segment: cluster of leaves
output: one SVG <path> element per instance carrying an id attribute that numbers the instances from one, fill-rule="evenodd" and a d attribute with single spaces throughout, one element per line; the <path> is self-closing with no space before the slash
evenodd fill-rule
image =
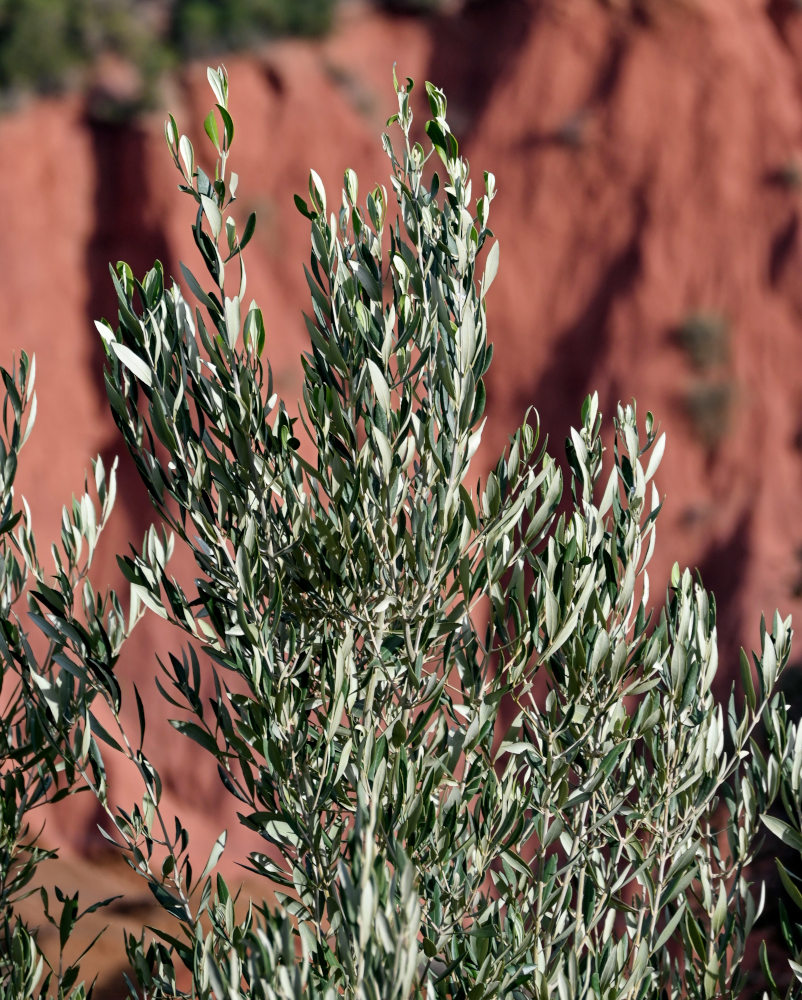
<path id="1" fill-rule="evenodd" d="M 252 45 L 255 39 L 277 34 L 314 35 L 325 33 L 330 27 L 337 0 L 227 0 L 223 4 L 217 0 L 177 0 L 173 8 L 170 41 L 180 55 L 194 55 L 227 49 L 239 49 Z"/>
<path id="2" fill-rule="evenodd" d="M 380 5 L 392 12 L 402 14 L 423 14 L 435 12 L 447 2 L 447 0 L 380 0 Z"/>
<path id="3" fill-rule="evenodd" d="M 685 409 L 694 432 L 708 449 L 716 448 L 731 429 L 737 393 L 737 384 L 734 379 L 730 355 L 730 329 L 727 319 L 715 312 L 695 311 L 685 317 L 676 330 L 676 337 L 696 375 L 683 396 Z"/>
<path id="4" fill-rule="evenodd" d="M 86 996 L 85 984 L 79 981 L 81 954 L 67 964 L 63 955 L 75 924 L 83 916 L 110 901 L 96 902 L 80 913 L 77 894 L 69 896 L 56 889 L 56 911 L 45 889 L 41 889 L 42 919 L 57 929 L 58 952 L 46 958 L 38 950 L 36 936 L 17 915 L 17 904 L 31 892 L 38 866 L 55 855 L 40 846 L 31 827 L 34 811 L 81 789 L 80 769 L 93 775 L 95 787 L 104 788 L 103 763 L 92 742 L 92 682 L 85 677 L 99 677 L 119 707 L 114 669 L 123 640 L 142 614 L 134 601 L 127 622 L 114 593 L 96 594 L 87 580 L 97 542 L 111 512 L 115 494 L 115 468 L 107 473 L 99 457 L 93 464 L 94 500 L 88 491 L 63 510 L 60 544 L 52 546 L 53 572 L 46 571 L 38 557 L 28 504 L 17 500 L 14 487 L 19 453 L 32 429 L 35 413 L 34 364 L 23 352 L 18 368 L 0 370 L 5 392 L 0 443 L 0 997 L 10 1000 L 37 995 Z M 19 616 L 20 605 L 28 604 L 25 623 Z"/>
<path id="5" fill-rule="evenodd" d="M 308 199 L 295 199 L 311 227 L 309 350 L 305 355 L 300 425 L 273 391 L 261 311 L 247 299 L 243 252 L 255 229 L 252 216 L 241 230 L 230 213 L 238 179 L 228 166 L 234 132 L 224 71 L 208 71 L 216 105 L 204 124 L 217 158 L 213 177 L 200 168 L 192 145 L 170 117 L 165 134 L 185 191 L 197 206 L 193 234 L 206 271 L 201 278 L 181 265 L 195 308 L 157 263 L 140 282 L 125 263 L 113 271 L 119 322 L 98 322 L 108 361 L 106 381 L 112 412 L 163 525 L 120 562 L 133 596 L 127 623 L 113 594 L 99 601 L 77 568 L 81 547 L 95 540 L 94 506 L 83 499 L 68 510 L 51 583 L 38 562 L 26 513 L 10 544 L 34 579 L 31 621 L 49 637 L 52 652 L 36 660 L 16 620 L 5 629 L 4 667 L 23 685 L 21 746 L 47 748 L 19 769 L 45 790 L 87 785 L 108 812 L 108 833 L 176 923 L 173 932 L 127 937 L 132 996 L 206 998 L 516 998 L 735 997 L 747 987 L 742 959 L 763 899 L 746 874 L 765 827 L 802 855 L 802 729 L 791 722 L 775 688 L 789 657 L 790 622 L 777 617 L 761 630 L 761 653 L 742 663 L 743 699 L 717 704 L 710 689 L 717 667 L 714 603 L 689 572 L 674 568 L 665 608 L 650 611 L 648 575 L 660 502 L 653 481 L 665 444 L 648 414 L 641 432 L 633 405 L 617 408 L 612 466 L 604 468 L 598 399 L 590 396 L 567 443 L 568 491 L 529 414 L 483 484 L 468 477 L 484 428 L 485 375 L 491 361 L 484 302 L 499 262 L 488 224 L 496 179 L 487 173 L 478 196 L 447 120 L 444 93 L 428 83 L 427 147 L 412 139 L 411 82 L 396 84 L 398 143 L 385 136 L 394 201 L 380 185 L 360 201 L 356 174 L 346 171 L 341 201 L 331 213 L 319 175 L 311 172 Z M 144 606 L 175 624 L 189 643 L 159 666 L 158 687 L 176 715 L 172 726 L 213 758 L 239 818 L 264 844 L 247 859 L 266 891 L 239 916 L 229 887 L 213 870 L 226 844 L 223 832 L 198 878 L 191 871 L 188 830 L 162 811 L 160 775 L 144 752 L 145 717 L 137 691 L 141 733 L 132 742 L 122 726 L 114 664 L 120 643 Z M 142 801 L 123 809 L 108 800 L 102 754 L 126 756 L 142 778 Z M 197 571 L 190 590 L 168 572 L 174 540 L 190 551 Z M 784 917 L 794 982 L 786 995 L 801 995 L 802 931 Z M 802 908 L 798 878 L 781 866 L 785 888 Z M 112 496 L 95 465 L 103 522 Z M 767 996 L 784 995 L 764 954 Z M 99 698 L 115 725 L 102 725 L 90 707 Z M 767 751 L 754 738 L 761 722 L 770 735 Z"/>

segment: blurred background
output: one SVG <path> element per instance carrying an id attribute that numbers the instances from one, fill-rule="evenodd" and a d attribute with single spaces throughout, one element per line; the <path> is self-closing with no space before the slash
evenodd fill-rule
<path id="1" fill-rule="evenodd" d="M 57 535 L 62 504 L 83 486 L 83 471 L 95 453 L 110 461 L 121 447 L 106 408 L 100 348 L 93 320 L 116 313 L 107 264 L 125 258 L 140 276 L 158 257 L 173 275 L 181 259 L 194 267 L 193 204 L 183 196 L 161 132 L 168 109 L 204 156 L 203 119 L 212 104 L 204 67 L 223 60 L 229 70 L 241 217 L 257 212 L 257 231 L 247 253 L 250 292 L 264 309 L 276 388 L 291 407 L 300 394 L 309 234 L 291 196 L 305 190 L 310 166 L 319 171 L 335 204 L 345 167 L 357 169 L 364 193 L 389 175 L 379 136 L 394 106 L 391 71 L 445 88 L 452 125 L 477 179 L 492 169 L 499 185 L 490 223 L 501 243 L 501 270 L 489 298 L 490 330 L 496 353 L 488 378 L 488 421 L 476 474 L 483 473 L 533 404 L 557 456 L 587 392 L 598 389 L 608 424 L 618 401 L 636 398 L 642 415 L 651 410 L 669 438 L 657 486 L 666 496 L 650 575 L 653 595 L 660 601 L 674 560 L 698 569 L 719 603 L 719 694 L 725 698 L 738 669 L 738 649 L 758 644 L 760 614 L 799 613 L 802 600 L 802 4 L 799 0 L 376 0 L 0 0 L 0 364 L 22 349 L 37 354 L 39 417 L 22 462 L 21 490 L 29 499 L 42 542 Z M 122 926 L 152 921 L 146 892 L 103 852 L 92 804 L 82 797 L 47 823 L 44 841 L 61 846 L 65 861 L 49 878 L 82 887 L 87 903 L 121 885 L 127 898 L 99 920 L 112 925 L 101 954 L 100 996 L 114 996 Z M 170 730 L 153 726 L 149 739 L 168 791 L 168 808 L 181 811 L 201 857 L 233 815 L 213 769 L 200 771 L 190 746 L 174 745 L 160 758 L 158 743 Z M 119 582 L 114 555 L 140 539 L 152 513 L 129 464 L 121 462 L 119 504 L 96 577 Z M 147 706 L 165 715 L 152 683 L 156 651 L 170 648 L 171 635 L 145 621 L 127 649 L 121 671 L 138 679 Z M 138 790 L 112 768 L 112 789 L 126 805 Z M 230 874 L 249 845 L 237 833 L 223 863 Z"/>

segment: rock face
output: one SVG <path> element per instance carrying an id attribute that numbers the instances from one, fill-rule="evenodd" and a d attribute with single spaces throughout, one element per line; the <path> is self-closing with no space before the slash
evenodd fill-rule
<path id="1" fill-rule="evenodd" d="M 501 188 L 495 216 L 504 262 L 491 313 L 499 348 L 490 399 L 506 399 L 505 414 L 533 400 L 549 430 L 561 439 L 583 393 L 597 387 L 606 413 L 633 397 L 657 415 L 668 433 L 668 448 L 658 483 L 667 496 L 652 576 L 659 594 L 672 561 L 697 567 L 718 598 L 724 670 L 730 672 L 739 644 L 756 642 L 759 611 L 792 610 L 797 603 L 799 541 L 792 529 L 800 479 L 800 371 L 791 360 L 800 346 L 799 195 L 795 172 L 802 136 L 798 65 L 770 17 L 758 3 L 652 4 L 653 15 L 634 25 L 589 2 L 531 9 L 516 67 L 499 80 L 476 127 L 470 151 L 476 165 L 495 160 Z"/>
<path id="2" fill-rule="evenodd" d="M 667 494 L 651 576 L 653 594 L 662 595 L 673 561 L 697 567 L 719 601 L 722 694 L 737 671 L 737 647 L 757 644 L 759 614 L 799 612 L 802 586 L 800 495 L 802 464 L 802 236 L 800 232 L 802 185 L 802 15 L 777 0 L 657 0 L 605 5 L 598 0 L 491 0 L 426 20 L 390 19 L 357 7 L 347 7 L 335 35 L 321 43 L 289 42 L 228 62 L 237 132 L 232 159 L 244 213 L 256 209 L 260 224 L 247 256 L 250 290 L 264 308 L 276 390 L 290 401 L 300 397 L 300 354 L 305 346 L 307 227 L 292 205 L 292 193 L 305 191 L 308 167 L 316 167 L 335 201 L 345 166 L 358 170 L 363 192 L 388 176 L 378 136 L 393 107 L 390 69 L 445 88 L 453 124 L 476 174 L 493 169 L 499 189 L 491 223 L 502 244 L 501 269 L 488 303 L 497 356 L 489 377 L 489 416 L 480 462 L 487 465 L 533 404 L 557 454 L 587 392 L 598 388 L 608 422 L 619 398 L 653 411 L 669 437 L 658 486 Z M 121 447 L 106 411 L 94 318 L 115 313 L 107 263 L 124 257 L 140 274 L 158 256 L 177 275 L 179 259 L 194 264 L 191 203 L 174 191 L 177 179 L 161 138 L 161 118 L 123 125 L 94 120 L 81 98 L 33 103 L 0 120 L 0 149 L 6 193 L 0 239 L 2 364 L 21 348 L 38 355 L 39 421 L 24 458 L 21 483 L 43 536 L 56 536 L 60 505 L 82 485 L 82 470 L 95 452 L 109 459 Z M 151 731 L 171 807 L 181 810 L 202 854 L 232 815 L 213 770 L 200 771 L 191 745 L 158 746 L 169 734 L 167 725 Z M 104 546 L 97 579 L 118 579 L 113 554 L 139 539 L 152 514 L 130 466 L 122 461 L 119 509 Z M 146 621 L 128 648 L 122 670 L 139 680 L 145 703 L 156 710 L 154 649 L 165 651 L 176 638 Z M 200 124 L 210 104 L 203 66 L 183 71 L 167 103 L 201 149 Z M 84 850 L 95 841 L 92 804 L 71 807 L 57 839 Z M 130 777 L 111 772 L 121 803 L 130 800 Z M 247 844 L 234 835 L 229 871 Z"/>

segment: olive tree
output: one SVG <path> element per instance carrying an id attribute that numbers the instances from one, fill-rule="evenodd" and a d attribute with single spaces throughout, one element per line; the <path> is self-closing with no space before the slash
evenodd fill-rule
<path id="1" fill-rule="evenodd" d="M 661 501 L 654 480 L 666 443 L 649 414 L 640 422 L 634 404 L 617 407 L 611 461 L 605 460 L 597 395 L 585 400 L 562 467 L 545 448 L 532 410 L 482 483 L 471 470 L 486 420 L 484 379 L 492 358 L 484 304 L 500 259 L 488 225 L 496 179 L 487 172 L 477 192 L 447 121 L 445 96 L 429 83 L 425 145 L 414 138 L 410 80 L 396 90 L 395 138 L 384 136 L 391 180 L 362 199 L 352 170 L 333 209 L 315 171 L 297 207 L 310 222 L 308 345 L 299 418 L 273 390 L 262 312 L 247 297 L 243 253 L 256 225 L 252 215 L 241 229 L 231 214 L 238 179 L 229 162 L 234 131 L 224 70 L 208 70 L 216 104 L 204 123 L 217 162 L 210 176 L 171 116 L 165 134 L 185 192 L 197 205 L 193 233 L 203 268 L 170 285 L 159 262 L 140 280 L 125 263 L 113 269 L 118 318 L 97 323 L 107 356 L 106 383 L 112 413 L 162 523 L 119 563 L 132 591 L 128 617 L 116 595 L 96 596 L 80 561 L 110 512 L 114 480 L 94 465 L 101 514 L 86 497 L 67 510 L 54 576 L 38 560 L 27 508 L 16 510 L 11 491 L 29 368 L 7 377 L 4 489 L 3 676 L 25 694 L 7 718 L 6 812 L 19 832 L 26 807 L 84 785 L 108 812 L 107 833 L 174 920 L 173 931 L 127 936 L 131 996 L 222 998 L 517 998 L 735 997 L 748 987 L 741 960 L 763 903 L 761 885 L 750 886 L 749 867 L 766 829 L 801 854 L 802 727 L 791 721 L 776 687 L 790 655 L 791 622 L 776 614 L 752 663 L 742 657 L 742 693 L 722 706 L 711 693 L 718 664 L 714 601 L 689 572 L 674 568 L 664 606 L 652 606 L 647 573 Z M 158 666 L 157 681 L 178 733 L 214 759 L 237 821 L 256 833 L 264 846 L 246 860 L 266 891 L 243 907 L 214 868 L 226 844 L 224 831 L 198 877 L 189 860 L 189 830 L 162 809 L 159 773 L 144 751 L 145 718 L 138 692 L 123 692 L 114 672 L 121 643 L 145 609 L 169 620 L 186 640 Z M 12 921 L 15 883 L 0 882 L 7 929 L 27 950 L 4 969 L 8 996 L 73 987 L 78 974 L 37 982 L 35 935 Z M 109 799 L 102 756 L 126 756 L 142 775 L 142 800 L 125 808 Z M 802 933 L 785 917 L 793 995 L 802 980 Z M 173 545 L 186 546 L 196 565 L 192 587 L 170 573 Z M 140 733 L 127 733 L 120 721 L 121 700 L 132 696 L 139 707 Z M 24 629 L 33 627 L 51 643 L 46 658 L 34 656 Z M 802 906 L 798 878 L 783 866 L 779 872 L 793 901 Z M 112 733 L 91 707 L 100 698 L 118 724 Z M 27 578 L 28 625 L 14 616 Z M 768 991 L 782 993 L 764 952 Z M 78 904 L 67 898 L 67 934 Z"/>

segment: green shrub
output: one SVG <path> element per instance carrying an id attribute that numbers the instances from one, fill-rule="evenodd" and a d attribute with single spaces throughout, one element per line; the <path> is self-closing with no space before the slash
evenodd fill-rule
<path id="1" fill-rule="evenodd" d="M 224 49 L 246 47 L 267 36 L 279 34 L 314 35 L 324 33 L 330 26 L 336 0 L 226 0 L 225 4 L 216 0 L 177 0 L 172 11 L 171 38 L 179 53 L 191 55 Z"/>
<path id="2" fill-rule="evenodd" d="M 737 386 L 730 370 L 731 344 L 730 324 L 725 317 L 715 312 L 696 311 L 689 314 L 676 330 L 677 340 L 698 375 L 684 393 L 683 402 L 685 411 L 694 434 L 706 449 L 715 450 L 731 430 L 737 397 Z"/>
<path id="3" fill-rule="evenodd" d="M 337 0 L 167 0 L 146 10 L 136 0 L 5 0 L 0 5 L 0 91 L 56 92 L 72 84 L 99 53 L 112 49 L 139 69 L 143 82 L 143 103 L 151 102 L 156 79 L 162 71 L 181 57 L 248 47 L 265 38 L 280 35 L 319 35 L 330 28 Z"/>
<path id="4" fill-rule="evenodd" d="M 81 61 L 82 53 L 74 43 L 73 33 L 75 25 L 68 5 L 55 4 L 48 0 L 10 0 L 0 7 L 0 86 L 4 89 L 34 86 L 43 91 L 57 90 L 62 86 L 68 73 Z"/>
<path id="5" fill-rule="evenodd" d="M 732 429 L 733 416 L 736 399 L 736 385 L 730 378 L 720 378 L 713 380 L 698 380 L 691 385 L 684 398 L 686 412 L 695 436 L 707 450 L 716 449 Z"/>
<path id="6" fill-rule="evenodd" d="M 377 6 L 381 7 L 393 13 L 404 14 L 425 14 L 435 12 L 446 5 L 449 0 L 374 0 Z"/>
<path id="7" fill-rule="evenodd" d="M 710 691 L 717 663 L 714 602 L 688 572 L 675 567 L 664 607 L 652 611 L 647 576 L 660 500 L 653 481 L 665 444 L 649 413 L 640 428 L 634 405 L 617 408 L 612 463 L 605 463 L 597 396 L 588 397 L 567 443 L 567 489 L 530 413 L 482 484 L 469 476 L 484 426 L 484 376 L 491 362 L 484 303 L 500 259 L 487 224 L 496 182 L 488 173 L 476 193 L 447 121 L 445 96 L 430 84 L 426 148 L 411 137 L 410 84 L 397 85 L 396 144 L 386 137 L 393 197 L 377 186 L 362 200 L 352 170 L 332 211 L 316 172 L 298 206 L 311 223 L 310 312 L 300 424 L 273 391 L 261 311 L 247 300 L 243 253 L 255 227 L 252 216 L 241 230 L 228 214 L 235 192 L 226 76 L 208 71 L 217 106 L 205 123 L 218 157 L 213 179 L 197 167 L 193 147 L 169 118 L 167 142 L 197 212 L 193 230 L 205 274 L 181 270 L 191 299 L 155 265 L 140 282 L 123 263 L 112 273 L 120 307 L 116 323 L 98 323 L 108 362 L 106 380 L 112 413 L 164 526 L 120 562 L 132 592 L 127 617 L 114 593 L 100 598 L 86 583 L 86 567 L 113 500 L 113 477 L 94 465 L 100 511 L 85 497 L 67 509 L 54 574 L 38 561 L 27 508 L 13 497 L 13 475 L 32 384 L 27 361 L 6 376 L 1 537 L 6 582 L 0 628 L 7 744 L 0 883 L 5 934 L 22 942 L 2 970 L 4 996 L 31 995 L 38 976 L 34 934 L 14 919 L 14 905 L 40 858 L 23 852 L 25 816 L 35 802 L 87 785 L 108 814 L 108 833 L 175 922 L 174 932 L 127 937 L 132 996 L 214 998 L 608 998 L 737 996 L 747 985 L 740 965 L 763 899 L 747 873 L 765 827 L 800 854 L 802 735 L 775 690 L 789 656 L 790 622 L 776 615 L 752 664 L 742 658 L 743 694 L 721 706 Z M 238 819 L 264 841 L 246 862 L 266 887 L 241 919 L 215 866 L 227 839 L 223 833 L 198 877 L 188 861 L 189 832 L 161 808 L 161 781 L 144 748 L 145 717 L 137 690 L 121 692 L 114 670 L 120 647 L 144 607 L 172 622 L 189 643 L 159 666 L 158 686 L 175 715 L 176 732 L 213 757 Z M 142 799 L 124 809 L 109 799 L 102 759 L 110 753 L 127 757 L 142 777 Z M 189 590 L 168 572 L 173 544 L 189 547 L 197 572 Z M 38 658 L 16 613 L 27 573 L 30 628 L 49 638 L 48 654 Z M 798 928 L 785 918 L 791 972 L 802 980 Z M 78 973 L 57 971 L 38 991 L 69 995 Z M 119 707 L 133 697 L 139 709 L 139 734 L 123 731 Z M 59 925 L 68 938 L 78 902 L 66 899 Z M 791 899 L 802 906 L 798 880 L 779 867 Z M 101 726 L 94 704 L 109 708 L 115 726 Z M 752 738 L 761 722 L 769 735 L 766 752 Z M 177 986 L 181 969 L 191 974 L 191 989 Z"/>
<path id="8" fill-rule="evenodd" d="M 677 333 L 680 344 L 694 367 L 702 372 L 718 366 L 728 361 L 730 356 L 730 325 L 726 318 L 715 312 L 696 311 L 688 315 L 678 328 Z"/>

